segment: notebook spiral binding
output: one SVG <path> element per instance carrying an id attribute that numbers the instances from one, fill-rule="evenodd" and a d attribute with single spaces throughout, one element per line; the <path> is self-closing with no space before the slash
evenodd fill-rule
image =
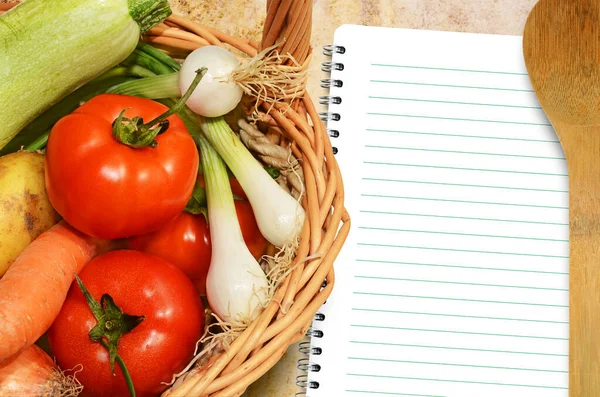
<path id="1" fill-rule="evenodd" d="M 300 342 L 298 349 L 301 354 L 305 356 L 297 361 L 297 369 L 302 373 L 296 377 L 296 385 L 303 390 L 298 392 L 294 395 L 297 397 L 306 396 L 308 389 L 318 389 L 320 385 L 315 381 L 309 379 L 309 374 L 313 372 L 319 372 L 321 369 L 321 365 L 310 361 L 310 356 L 318 356 L 322 354 L 322 347 L 312 347 L 310 341 Z M 321 322 L 325 320 L 325 314 L 317 312 L 313 318 L 313 327 L 309 328 L 306 333 L 306 336 L 310 338 L 323 338 L 323 331 L 319 330 L 314 327 L 316 322 Z M 327 284 L 326 280 L 324 280 L 320 288 L 324 288 Z"/>
<path id="2" fill-rule="evenodd" d="M 329 128 L 329 123 L 338 121 L 342 118 L 339 113 L 331 112 L 320 112 L 319 116 L 328 126 L 327 131 L 330 137 L 334 138 L 338 138 L 340 134 L 338 129 L 333 128 Z M 345 54 L 346 50 L 345 46 L 333 45 L 324 45 L 322 52 L 324 56 L 331 57 L 335 54 Z M 344 63 L 327 61 L 321 64 L 321 70 L 326 73 L 329 73 L 333 71 L 344 71 Z M 327 106 L 338 105 L 342 103 L 342 98 L 339 96 L 334 96 L 328 95 L 319 97 L 319 104 Z M 343 86 L 343 81 L 338 79 L 330 79 L 322 79 L 320 84 L 322 88 L 341 87 Z M 338 148 L 334 146 L 333 149 L 333 153 L 337 155 Z"/>

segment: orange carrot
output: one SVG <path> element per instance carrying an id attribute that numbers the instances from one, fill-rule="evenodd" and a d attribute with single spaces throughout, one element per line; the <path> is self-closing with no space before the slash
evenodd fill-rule
<path id="1" fill-rule="evenodd" d="M 80 271 L 93 257 L 106 249 L 109 243 L 88 237 L 77 231 L 63 221 L 61 221 L 32 242 L 15 261 L 0 280 L 0 342 L 0 363 L 29 347 L 46 332 L 58 314 L 65 299 L 69 288 L 74 278 L 74 273 Z"/>

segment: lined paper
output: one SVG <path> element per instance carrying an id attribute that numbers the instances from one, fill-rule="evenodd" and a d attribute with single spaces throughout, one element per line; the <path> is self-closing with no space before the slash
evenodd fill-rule
<path id="1" fill-rule="evenodd" d="M 331 78 L 343 80 L 343 87 L 331 89 L 331 95 L 342 97 L 342 103 L 329 108 L 342 117 L 328 126 L 340 130 L 340 138 L 334 140 L 346 188 L 346 204 L 354 222 L 349 239 L 335 265 L 337 279 L 333 295 L 322 308 L 327 320 L 314 326 L 323 330 L 323 338 L 313 338 L 313 345 L 322 348 L 323 353 L 310 359 L 323 368 L 310 377 L 320 385 L 309 396 L 505 397 L 566 397 L 568 393 L 568 184 L 566 162 L 559 142 L 534 95 L 523 63 L 520 37 L 344 26 L 336 32 L 335 43 L 346 47 L 345 55 L 336 54 L 333 60 L 344 64 L 344 70 L 333 72 Z"/>

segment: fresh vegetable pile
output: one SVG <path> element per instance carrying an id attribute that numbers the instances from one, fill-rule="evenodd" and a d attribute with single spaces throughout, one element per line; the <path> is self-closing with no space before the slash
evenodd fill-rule
<path id="1" fill-rule="evenodd" d="M 268 306 L 279 283 L 290 271 L 304 221 L 302 173 L 296 171 L 282 182 L 281 169 L 265 166 L 240 138 L 240 127 L 252 132 L 254 104 L 290 100 L 300 93 L 289 88 L 306 78 L 284 69 L 278 73 L 269 48 L 250 59 L 241 59 L 221 46 L 205 45 L 178 61 L 140 39 L 140 35 L 172 14 L 166 0 L 27 0 L 0 16 L 0 142 L 0 382 L 0 395 L 105 396 L 167 396 L 172 385 L 190 368 L 204 365 L 211 356 L 223 351 Z M 287 156 L 286 166 L 297 162 L 291 151 L 273 143 L 273 151 Z"/>

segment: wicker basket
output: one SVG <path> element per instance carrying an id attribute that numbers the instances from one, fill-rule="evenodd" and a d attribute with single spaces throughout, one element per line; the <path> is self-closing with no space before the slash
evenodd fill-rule
<path id="1" fill-rule="evenodd" d="M 304 93 L 301 100 L 294 101 L 292 108 L 284 108 L 282 104 L 269 109 L 270 125 L 276 125 L 295 155 L 301 162 L 304 174 L 305 194 L 302 202 L 307 214 L 295 260 L 295 268 L 279 286 L 272 301 L 261 314 L 241 335 L 236 338 L 226 351 L 211 358 L 198 373 L 162 395 L 171 397 L 194 396 L 229 397 L 242 395 L 248 386 L 264 374 L 277 363 L 290 345 L 302 339 L 311 325 L 314 315 L 331 293 L 334 283 L 333 263 L 344 243 L 350 228 L 350 218 L 344 207 L 344 193 L 342 179 L 326 129 L 308 93 Z M 260 44 L 245 38 L 237 38 L 182 17 L 172 15 L 165 22 L 146 33 L 141 39 L 179 59 L 202 45 L 220 45 L 232 51 L 238 51 L 252 57 L 263 49 L 280 42 L 279 53 L 289 54 L 307 69 L 312 51 L 311 44 L 312 0 L 267 0 L 267 12 Z M 0 13 L 9 7 L 0 4 Z M 261 107 L 267 110 L 268 106 L 264 103 Z"/>

